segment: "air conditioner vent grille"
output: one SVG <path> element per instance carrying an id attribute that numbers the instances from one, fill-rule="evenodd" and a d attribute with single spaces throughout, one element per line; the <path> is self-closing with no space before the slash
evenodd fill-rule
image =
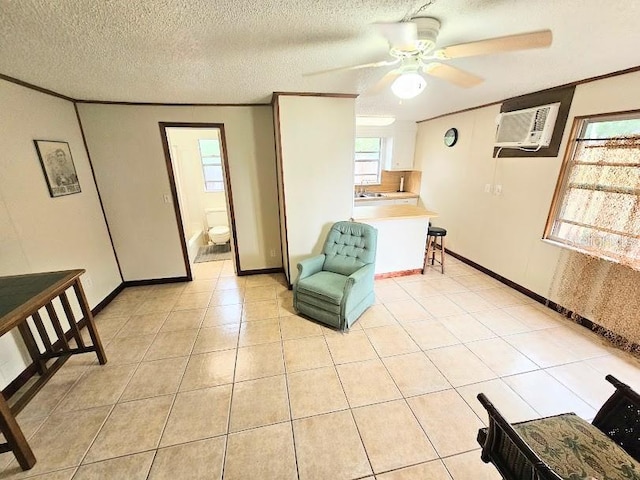
<path id="1" fill-rule="evenodd" d="M 550 109 L 549 107 L 545 107 L 540 109 L 536 111 L 534 126 L 534 131 L 542 131 L 544 128 L 548 114 Z"/>
<path id="2" fill-rule="evenodd" d="M 501 123 L 498 135 L 497 142 L 508 142 L 515 138 L 526 138 L 529 132 L 534 112 L 527 112 L 520 115 L 511 117 L 509 121 Z"/>

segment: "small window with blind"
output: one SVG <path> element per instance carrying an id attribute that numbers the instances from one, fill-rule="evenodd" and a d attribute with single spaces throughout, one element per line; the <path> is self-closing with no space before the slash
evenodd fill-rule
<path id="1" fill-rule="evenodd" d="M 219 139 L 198 139 L 199 147 L 204 177 L 204 182 L 205 192 L 217 192 L 224 191 L 223 177 L 221 155 L 220 144 Z"/>
<path id="2" fill-rule="evenodd" d="M 576 120 L 577 124 L 574 128 L 575 136 L 570 144 L 560 175 L 544 237 L 553 242 L 602 258 L 620 263 L 640 271 L 640 113 L 601 116 Z"/>
<path id="3" fill-rule="evenodd" d="M 354 182 L 357 185 L 374 184 L 379 184 L 382 164 L 384 139 L 379 137 L 357 137 L 355 141 L 355 169 Z"/>

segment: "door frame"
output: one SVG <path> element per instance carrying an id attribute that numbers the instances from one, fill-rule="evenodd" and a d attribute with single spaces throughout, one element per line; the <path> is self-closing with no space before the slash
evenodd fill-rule
<path id="1" fill-rule="evenodd" d="M 226 208 L 229 214 L 231 226 L 231 237 L 232 249 L 234 253 L 234 269 L 237 276 L 242 274 L 240 267 L 239 254 L 237 244 L 237 233 L 233 203 L 233 198 L 230 177 L 230 172 L 227 153 L 225 129 L 223 123 L 204 123 L 182 122 L 159 122 L 159 125 L 162 143 L 176 218 L 176 222 L 179 230 L 182 249 L 188 280 L 193 280 L 188 254 L 188 249 L 179 202 L 175 176 L 167 134 L 167 128 L 185 128 L 197 129 L 214 128 L 219 130 L 221 141 L 222 164 L 223 176 L 225 187 Z"/>

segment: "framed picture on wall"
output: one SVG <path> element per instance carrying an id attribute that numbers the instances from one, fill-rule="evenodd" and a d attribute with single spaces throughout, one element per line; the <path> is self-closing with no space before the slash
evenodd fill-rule
<path id="1" fill-rule="evenodd" d="M 56 197 L 78 193 L 82 192 L 81 191 L 75 167 L 71 155 L 68 142 L 41 140 L 34 140 L 35 145 L 51 197 Z"/>

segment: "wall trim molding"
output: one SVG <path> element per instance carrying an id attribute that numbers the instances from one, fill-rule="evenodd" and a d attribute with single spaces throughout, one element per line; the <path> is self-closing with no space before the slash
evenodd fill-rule
<path id="1" fill-rule="evenodd" d="M 422 272 L 422 269 L 410 269 L 412 270 L 407 270 L 392 272 L 383 273 L 375 274 L 374 279 L 379 280 L 389 278 L 394 278 L 412 275 L 419 274 Z"/>
<path id="2" fill-rule="evenodd" d="M 180 277 L 170 277 L 153 279 L 133 280 L 124 282 L 123 285 L 124 288 L 140 286 L 158 285 L 159 284 L 174 283 L 187 282 L 193 280 L 187 276 L 182 276 Z"/>
<path id="3" fill-rule="evenodd" d="M 587 78 L 568 83 L 547 88 L 539 91 L 526 93 L 512 97 L 472 107 L 427 118 L 416 122 L 418 124 L 457 114 L 463 113 L 490 106 L 500 104 L 509 100 L 527 95 L 547 92 L 553 90 L 569 87 L 574 87 L 583 84 L 623 75 L 640 71 L 640 65 L 633 67 L 597 76 Z"/>
<path id="4" fill-rule="evenodd" d="M 278 202 L 278 210 L 279 234 L 281 242 L 281 261 L 284 274 L 288 285 L 290 286 L 291 272 L 289 249 L 289 242 L 287 224 L 286 196 L 284 178 L 284 166 L 282 160 L 281 128 L 280 113 L 280 105 L 277 98 L 274 94 L 273 101 L 273 106 L 272 110 L 274 123 L 275 166 L 276 168 L 276 187 Z M 285 256 L 287 260 L 285 270 Z"/>
<path id="5" fill-rule="evenodd" d="M 237 276 L 245 276 L 261 274 L 271 274 L 284 273 L 283 267 L 276 267 L 274 268 L 254 269 L 246 270 L 242 270 L 238 269 Z"/>
<path id="6" fill-rule="evenodd" d="M 262 102 L 254 103 L 174 103 L 152 102 L 139 102 L 117 101 L 82 99 L 75 99 L 75 103 L 86 104 L 111 105 L 132 106 L 156 106 L 179 107 L 196 107 L 200 106 L 205 107 L 254 107 L 259 106 L 266 107 L 271 106 L 271 104 Z"/>
<path id="7" fill-rule="evenodd" d="M 21 80 L 16 78 L 5 75 L 0 73 L 0 79 L 4 80 L 11 83 L 42 93 L 75 103 L 75 99 L 59 93 Z"/>
<path id="8" fill-rule="evenodd" d="M 75 102 L 73 104 L 76 116 L 76 117 L 82 138 L 84 147 L 87 157 L 100 206 L 107 231 L 116 263 L 120 276 L 121 282 L 124 281 L 124 278 L 111 231 L 106 215 L 106 213 L 100 191 L 98 185 L 93 164 L 89 150 L 79 111 Z"/>
<path id="9" fill-rule="evenodd" d="M 480 271 L 534 300 L 557 312 L 581 326 L 590 330 L 606 339 L 611 343 L 623 346 L 624 349 L 636 354 L 640 354 L 640 344 L 634 343 L 622 336 L 556 303 L 551 300 L 528 289 L 492 271 L 461 255 L 454 252 L 447 248 L 447 254 Z"/>
<path id="10" fill-rule="evenodd" d="M 278 97 L 283 96 L 315 97 L 340 98 L 358 98 L 360 94 L 336 93 L 331 93 L 309 92 L 273 92 L 271 101 L 269 105 L 273 105 L 276 101 Z"/>

